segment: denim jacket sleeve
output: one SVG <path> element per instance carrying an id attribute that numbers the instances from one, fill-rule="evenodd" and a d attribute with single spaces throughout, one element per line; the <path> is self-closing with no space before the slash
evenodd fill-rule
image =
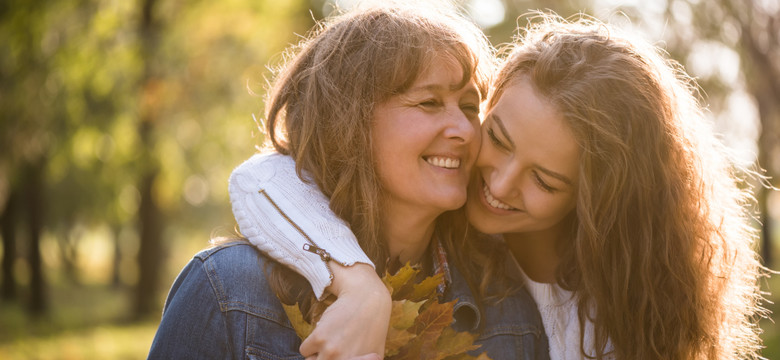
<path id="1" fill-rule="evenodd" d="M 152 344 L 148 359 L 304 359 L 298 352 L 300 341 L 290 324 L 280 303 L 268 285 L 264 269 L 264 259 L 250 244 L 238 242 L 203 251 L 195 256 L 181 272 L 173 284 L 166 301 L 161 322 Z"/>

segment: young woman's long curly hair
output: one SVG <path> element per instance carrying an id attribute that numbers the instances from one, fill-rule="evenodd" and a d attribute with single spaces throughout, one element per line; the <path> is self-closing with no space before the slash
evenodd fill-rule
<path id="1" fill-rule="evenodd" d="M 752 198 L 704 116 L 697 99 L 698 87 L 677 63 L 667 59 L 657 48 L 597 21 L 583 17 L 570 22 L 553 15 L 540 14 L 517 40 L 498 74 L 488 102 L 491 107 L 508 85 L 520 78 L 529 79 L 539 94 L 554 104 L 572 130 L 582 151 L 576 207 L 569 238 L 557 244 L 562 261 L 556 276 L 559 285 L 577 294 L 581 333 L 587 318 L 595 324 L 595 354 L 582 354 L 602 360 L 611 342 L 616 359 L 723 359 L 755 357 L 760 344 L 755 316 L 761 313 L 758 280 L 763 271 L 753 247 L 758 233 L 751 227 L 747 205 Z"/>
<path id="2" fill-rule="evenodd" d="M 438 66 L 433 59 L 444 54 L 457 61 L 462 70 L 461 87 L 473 80 L 485 98 L 494 63 L 492 49 L 479 29 L 452 10 L 392 5 L 355 10 L 322 23 L 297 47 L 279 72 L 266 101 L 266 134 L 277 152 L 290 155 L 295 160 L 299 176 L 304 169 L 324 194 L 330 199 L 330 207 L 334 213 L 349 223 L 361 247 L 376 265 L 378 273 L 383 273 L 388 253 L 381 225 L 382 196 L 371 143 L 373 114 L 375 105 L 407 90 L 428 66 Z M 311 290 L 305 281 L 289 282 L 295 274 L 288 270 L 275 288 L 284 302 L 293 302 L 309 297 Z M 453 252 L 452 238 L 442 239 L 453 257 L 462 252 Z"/>

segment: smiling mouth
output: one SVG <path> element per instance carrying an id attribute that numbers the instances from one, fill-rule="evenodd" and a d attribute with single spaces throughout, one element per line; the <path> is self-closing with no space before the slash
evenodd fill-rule
<path id="1" fill-rule="evenodd" d="M 519 210 L 509 205 L 504 203 L 497 199 L 490 193 L 489 189 L 485 183 L 483 183 L 483 191 L 485 198 L 487 202 L 490 206 L 498 209 L 507 210 Z"/>
<path id="2" fill-rule="evenodd" d="M 435 156 L 429 157 L 423 159 L 426 161 L 426 162 L 434 166 L 447 169 L 458 169 L 460 166 L 460 159 L 447 157 Z"/>

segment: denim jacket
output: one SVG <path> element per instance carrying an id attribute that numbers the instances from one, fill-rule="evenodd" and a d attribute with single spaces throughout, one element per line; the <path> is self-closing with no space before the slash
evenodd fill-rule
<path id="1" fill-rule="evenodd" d="M 152 359 L 303 359 L 298 350 L 301 341 L 293 330 L 280 302 L 269 286 L 263 268 L 268 260 L 249 243 L 239 241 L 218 246 L 198 253 L 183 269 L 172 286 L 165 303 L 162 319 L 148 356 Z M 454 329 L 460 331 L 476 331 L 484 320 L 483 330 L 477 342 L 483 346 L 473 353 L 477 354 L 486 351 L 492 359 L 549 359 L 547 340 L 535 303 L 527 292 L 519 291 L 496 306 L 485 306 L 483 315 L 478 312 L 472 293 L 457 269 L 452 269 L 452 280 L 445 293 L 445 301 L 458 299 L 454 312 Z"/>

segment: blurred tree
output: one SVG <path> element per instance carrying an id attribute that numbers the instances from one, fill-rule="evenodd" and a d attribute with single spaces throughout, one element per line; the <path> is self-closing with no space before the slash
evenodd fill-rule
<path id="1" fill-rule="evenodd" d="M 159 114 L 159 85 L 156 79 L 158 70 L 154 65 L 157 61 L 157 50 L 160 27 L 155 18 L 157 5 L 157 0 L 142 0 L 140 8 L 139 35 L 141 46 L 141 58 L 143 59 L 141 83 L 142 94 L 141 99 L 140 117 L 138 125 L 142 168 L 139 178 L 140 201 L 139 214 L 140 246 L 138 255 L 139 273 L 135 302 L 135 314 L 140 317 L 151 314 L 157 307 L 157 295 L 162 256 L 162 238 L 163 214 L 153 192 L 155 182 L 159 173 L 159 165 L 153 154 L 155 146 L 154 133 Z"/>
<path id="2" fill-rule="evenodd" d="M 24 96 L 37 93 L 48 65 L 41 55 L 40 41 L 42 34 L 41 23 L 42 5 L 41 1 L 7 1 L 0 12 L 0 35 L 0 43 L 3 48 L 0 69 L 0 103 L 3 110 L 3 120 L 0 125 L 3 146 L 0 163 L 6 175 L 0 179 L 8 190 L 3 202 L 13 199 L 11 206 L 4 206 L 6 213 L 2 215 L 10 221 L 23 220 L 26 225 L 25 232 L 28 246 L 26 252 L 30 275 L 28 308 L 34 314 L 42 314 L 46 308 L 43 272 L 39 248 L 43 222 L 43 203 L 46 197 L 44 174 L 50 143 L 45 125 L 52 116 L 50 108 L 30 106 L 30 102 L 40 101 L 35 98 L 25 101 Z M 3 269 L 12 269 L 16 260 L 15 231 L 20 228 L 9 224 L 3 228 L 4 250 L 11 252 L 3 257 Z M 13 273 L 3 277 L 4 282 L 3 289 L 10 289 L 14 287 Z"/>
<path id="3" fill-rule="evenodd" d="M 755 147 L 757 167 L 765 169 L 768 180 L 761 185 L 780 186 L 776 179 L 780 171 L 780 61 L 780 4 L 775 1 L 736 0 L 700 1 L 688 0 L 668 0 L 664 18 L 675 20 L 669 22 L 670 29 L 666 32 L 671 51 L 692 70 L 705 90 L 713 115 L 721 121 L 720 127 L 733 131 L 741 126 L 754 127 L 750 122 L 754 117 L 758 118 L 758 132 Z M 756 194 L 762 232 L 762 255 L 765 265 L 772 267 L 772 220 L 768 205 L 768 186 L 759 186 Z M 738 102 L 743 98 L 750 99 L 746 105 Z M 757 114 L 750 113 L 751 107 L 755 107 Z M 723 139 L 727 141 L 733 140 L 730 136 Z"/>
<path id="4" fill-rule="evenodd" d="M 0 234 L 3 240 L 2 277 L 1 294 L 2 300 L 7 301 L 15 300 L 17 284 L 14 275 L 14 262 L 16 254 L 16 218 L 17 212 L 15 208 L 18 201 L 14 199 L 17 193 L 11 192 L 8 196 L 0 220 Z"/>
<path id="5" fill-rule="evenodd" d="M 139 276 L 136 297 L 136 309 L 138 317 L 155 311 L 161 306 L 158 296 L 162 266 L 176 238 L 192 236 L 188 241 L 205 246 L 209 231 L 217 227 L 233 224 L 225 183 L 232 168 L 254 151 L 252 135 L 255 130 L 251 114 L 259 109 L 258 98 L 247 93 L 262 94 L 264 90 L 264 78 L 270 74 L 266 65 L 275 61 L 272 57 L 311 25 L 310 15 L 305 11 L 307 4 L 301 0 L 212 2 L 192 1 L 157 1 L 153 3 L 145 0 L 139 40 L 142 64 L 138 113 L 138 160 L 141 177 L 137 186 L 139 197 L 138 217 L 140 222 L 138 262 Z"/>

